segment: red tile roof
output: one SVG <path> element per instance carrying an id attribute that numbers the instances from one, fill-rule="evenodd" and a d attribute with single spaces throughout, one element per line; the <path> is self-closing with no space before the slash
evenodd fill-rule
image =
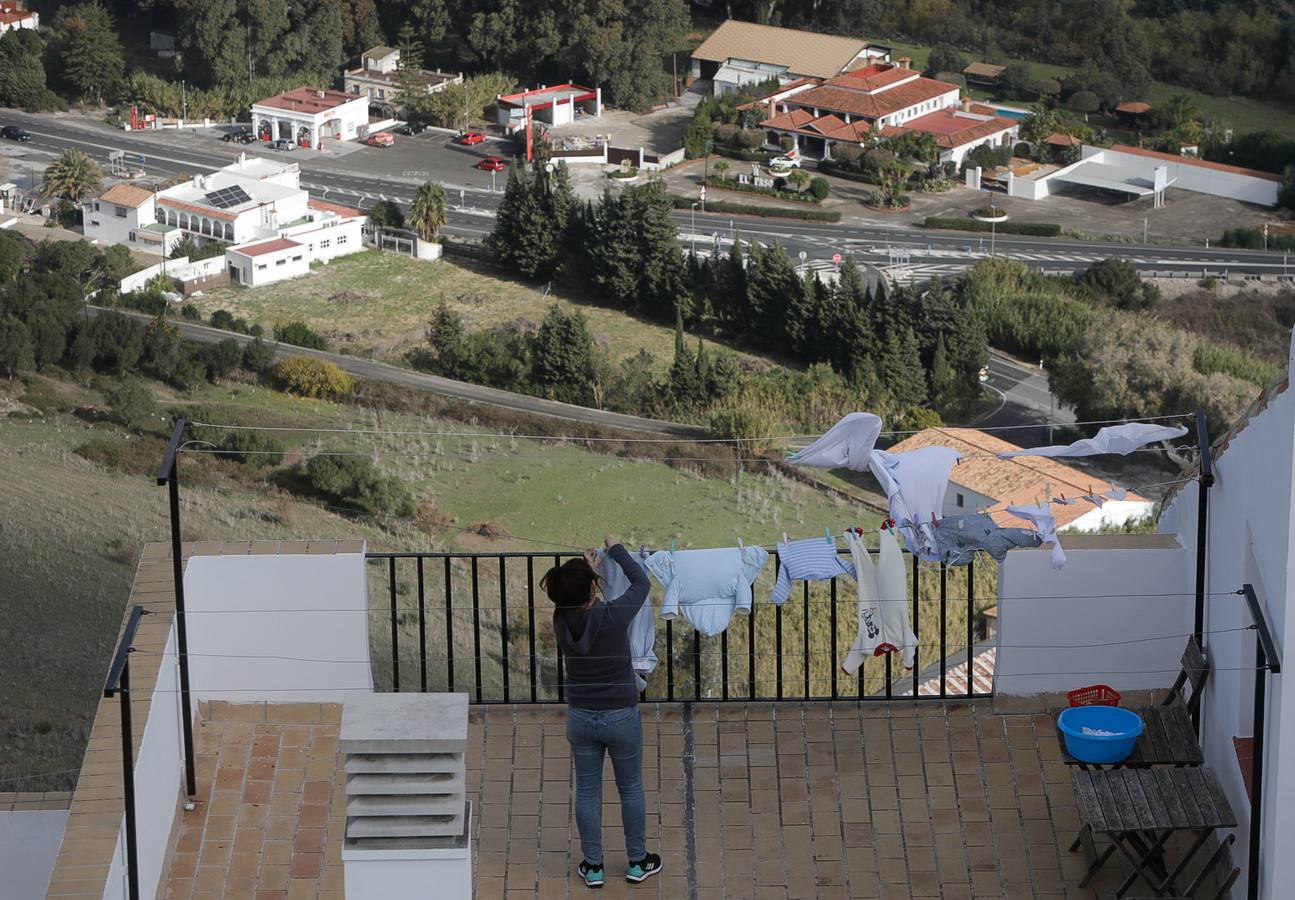
<path id="1" fill-rule="evenodd" d="M 233 222 L 238 218 L 236 214 L 226 210 L 222 210 L 207 206 L 200 205 L 174 199 L 159 195 L 158 204 L 181 210 L 206 216 L 210 218 Z"/>
<path id="2" fill-rule="evenodd" d="M 1058 496 L 1079 497 L 1094 491 L 1107 491 L 1114 487 L 1111 483 L 1046 457 L 1020 457 L 999 460 L 997 454 L 1019 449 L 1019 446 L 978 430 L 967 428 L 931 428 L 911 436 L 888 449 L 893 453 L 928 446 L 946 446 L 958 451 L 964 456 L 950 476 L 950 482 L 998 502 L 986 509 L 999 525 L 1020 527 L 1026 524 L 1006 512 L 1006 505 L 1049 501 Z M 1051 508 L 1059 528 L 1063 528 L 1095 508 L 1090 502 L 1082 501 L 1071 505 L 1055 504 Z M 1151 502 L 1130 491 L 1124 499 L 1129 502 Z"/>
<path id="3" fill-rule="evenodd" d="M 362 210 L 356 208 L 312 198 L 308 200 L 308 207 L 321 211 L 332 212 L 340 216 L 358 216 L 363 215 Z"/>
<path id="4" fill-rule="evenodd" d="M 314 114 L 329 111 L 350 102 L 361 98 L 361 95 L 354 95 L 332 90 L 327 90 L 311 87 L 301 87 L 261 100 L 253 105 L 284 110 Z"/>
<path id="5" fill-rule="evenodd" d="M 250 257 L 254 257 L 302 246 L 298 242 L 283 238 L 276 238 L 260 243 L 241 247 L 231 248 L 233 252 Z"/>
<path id="6" fill-rule="evenodd" d="M 872 91 L 898 84 L 920 77 L 920 73 L 914 70 L 886 64 L 873 64 L 830 79 L 828 83 L 861 88 Z"/>
<path id="7" fill-rule="evenodd" d="M 939 146 L 950 149 L 958 147 L 1010 129 L 1018 125 L 1018 121 L 1001 117 L 996 117 L 985 120 L 958 114 L 957 109 L 945 109 L 916 118 L 897 126 L 886 126 L 882 131 L 883 136 L 896 135 L 914 131 L 924 131 L 934 135 Z"/>
<path id="8" fill-rule="evenodd" d="M 1281 176 L 1273 173 L 1256 170 L 1210 161 L 1168 153 L 1129 146 L 1116 144 L 1112 146 L 1111 150 L 1185 165 L 1252 177 L 1277 182 L 1281 182 Z"/>
<path id="9" fill-rule="evenodd" d="M 1076 136 L 1065 133 L 1054 132 L 1043 139 L 1043 143 L 1055 146 L 1076 146 L 1082 143 Z"/>
<path id="10" fill-rule="evenodd" d="M 102 201 L 108 202 L 127 207 L 138 208 L 146 203 L 154 196 L 152 191 L 138 186 L 124 183 L 118 183 L 109 188 L 98 198 Z"/>
<path id="11" fill-rule="evenodd" d="M 955 85 L 920 77 L 886 90 L 874 93 L 837 85 L 851 76 L 843 76 L 785 99 L 784 104 L 810 107 L 872 119 L 878 118 L 958 90 Z"/>

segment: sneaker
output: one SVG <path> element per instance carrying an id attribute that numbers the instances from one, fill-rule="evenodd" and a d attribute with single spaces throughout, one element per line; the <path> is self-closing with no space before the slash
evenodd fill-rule
<path id="1" fill-rule="evenodd" d="M 626 876 L 626 880 L 631 883 L 641 883 L 651 876 L 659 873 L 662 868 L 661 856 L 649 852 L 642 860 L 630 863 Z"/>
<path id="2" fill-rule="evenodd" d="M 592 889 L 601 888 L 604 882 L 604 876 L 603 867 L 600 865 L 596 867 L 582 860 L 579 864 L 577 870 L 578 874 L 582 877 L 586 886 Z"/>

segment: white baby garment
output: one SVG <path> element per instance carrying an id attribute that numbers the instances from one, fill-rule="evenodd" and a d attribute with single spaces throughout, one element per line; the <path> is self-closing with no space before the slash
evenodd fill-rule
<path id="1" fill-rule="evenodd" d="M 704 636 L 713 636 L 725 631 L 734 613 L 750 614 L 752 607 L 752 585 L 769 556 L 768 552 L 759 546 L 675 551 L 658 551 L 648 558 L 646 568 L 666 588 L 660 616 L 668 621 L 682 613 L 692 626 Z"/>
<path id="2" fill-rule="evenodd" d="M 658 660 L 654 650 L 655 640 L 655 611 L 649 596 L 644 602 L 630 624 L 628 634 L 632 666 L 639 684 L 640 691 L 646 688 L 646 677 L 655 670 Z M 598 570 L 604 596 L 608 598 L 619 597 L 629 589 L 629 581 L 620 566 L 605 553 L 600 552 Z M 647 552 L 642 550 L 636 554 L 631 554 L 635 561 L 646 570 Z"/>
<path id="3" fill-rule="evenodd" d="M 854 675 L 868 655 L 879 656 L 889 652 L 901 652 L 905 669 L 914 666 L 917 639 L 910 625 L 908 592 L 902 553 L 896 538 L 888 529 L 880 532 L 878 562 L 874 564 L 860 537 L 848 531 L 846 537 L 854 564 L 858 588 L 858 634 L 842 665 L 842 669 L 848 674 Z"/>
<path id="4" fill-rule="evenodd" d="M 1006 509 L 1009 514 L 1027 520 L 1037 528 L 1044 543 L 1052 542 L 1050 561 L 1051 567 L 1059 571 L 1064 565 L 1066 557 L 1057 537 L 1055 517 L 1050 513 L 1050 505 L 1046 502 L 1036 505 L 1008 505 Z"/>
<path id="5" fill-rule="evenodd" d="M 842 559 L 837 550 L 835 541 L 817 537 L 808 539 L 778 543 L 777 550 L 780 565 L 770 601 L 779 606 L 789 598 L 792 580 L 828 580 L 841 574 L 854 575 L 854 568 Z"/>
<path id="6" fill-rule="evenodd" d="M 855 412 L 846 415 L 828 431 L 803 450 L 790 454 L 787 461 L 791 463 L 816 467 L 835 468 L 843 467 L 856 471 L 865 471 L 882 426 L 882 420 L 873 413 Z"/>
<path id="7" fill-rule="evenodd" d="M 941 515 L 951 469 L 961 456 L 957 451 L 941 446 L 928 446 L 898 453 L 874 450 L 871 455 L 870 468 L 888 498 L 890 516 L 900 527 L 912 551 L 921 554 L 936 552 L 936 543 L 932 525 L 934 519 Z"/>
<path id="8" fill-rule="evenodd" d="M 999 453 L 999 457 L 1004 459 L 1025 456 L 1062 457 L 1079 457 L 1111 453 L 1125 455 L 1151 443 L 1179 438 L 1188 432 L 1184 426 L 1165 426 L 1146 423 L 1128 423 L 1121 425 L 1104 427 L 1092 438 L 1080 440 L 1068 445 L 1056 445 Z"/>

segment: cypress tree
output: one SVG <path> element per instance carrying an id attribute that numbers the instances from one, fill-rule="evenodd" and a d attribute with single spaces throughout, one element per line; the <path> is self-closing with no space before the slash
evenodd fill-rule
<path id="1" fill-rule="evenodd" d="M 950 366 L 944 336 L 942 331 L 937 338 L 931 369 L 931 396 L 937 404 L 946 404 L 954 400 L 957 384 L 953 370 Z"/>
<path id="2" fill-rule="evenodd" d="M 920 360 L 920 352 L 914 332 L 909 327 L 894 327 L 889 330 L 883 355 L 883 367 L 879 376 L 901 413 L 911 408 L 921 406 L 927 399 L 926 375 Z"/>

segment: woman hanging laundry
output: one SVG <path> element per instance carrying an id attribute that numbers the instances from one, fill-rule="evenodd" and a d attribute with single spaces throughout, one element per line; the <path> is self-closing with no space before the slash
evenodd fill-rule
<path id="1" fill-rule="evenodd" d="M 629 630 L 649 594 L 650 582 L 643 568 L 614 536 L 605 538 L 607 556 L 619 566 L 630 586 L 619 596 L 601 601 L 595 550 L 550 569 L 540 582 L 555 606 L 553 624 L 556 640 L 564 655 L 566 688 L 568 700 L 567 734 L 576 773 L 576 817 L 584 857 L 576 870 L 588 887 L 600 888 L 605 878 L 601 825 L 604 755 L 610 755 L 621 803 L 623 827 L 629 861 L 625 878 L 632 883 L 640 883 L 661 870 L 661 856 L 646 851 L 646 811 L 642 777 L 643 729 L 638 705 L 639 693 L 631 657 Z"/>
<path id="2" fill-rule="evenodd" d="M 846 539 L 852 556 L 858 587 L 858 616 L 859 632 L 841 667 L 848 674 L 855 674 L 867 656 L 880 656 L 890 652 L 901 652 L 904 667 L 910 669 L 914 666 L 917 639 L 910 625 L 908 594 L 902 552 L 892 530 L 882 529 L 880 533 L 878 562 L 874 564 L 859 535 L 847 530 Z"/>

